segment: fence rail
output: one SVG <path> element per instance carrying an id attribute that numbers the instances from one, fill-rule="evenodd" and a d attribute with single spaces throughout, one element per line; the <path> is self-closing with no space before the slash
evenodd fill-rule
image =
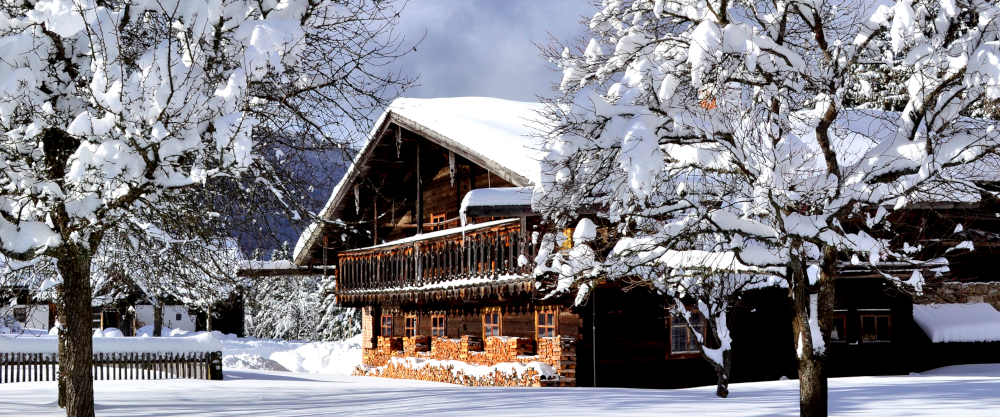
<path id="1" fill-rule="evenodd" d="M 92 372 L 94 380 L 140 380 L 163 379 L 201 379 L 222 380 L 221 352 L 183 353 L 167 353 L 95 353 L 93 357 Z M 47 381 L 56 381 L 59 372 L 58 355 L 49 353 L 0 353 L 0 383 Z"/>

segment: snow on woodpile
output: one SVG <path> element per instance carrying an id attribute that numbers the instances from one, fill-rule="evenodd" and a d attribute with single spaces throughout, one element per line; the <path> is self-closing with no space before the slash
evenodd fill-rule
<path id="1" fill-rule="evenodd" d="M 484 378 L 499 372 L 506 374 L 512 374 L 523 375 L 528 369 L 532 369 L 544 379 L 552 379 L 558 377 L 558 373 L 552 366 L 542 362 L 518 363 L 514 362 L 502 363 L 491 366 L 476 365 L 461 361 L 453 360 L 442 360 L 407 357 L 391 357 L 389 363 L 414 369 L 418 369 L 426 367 L 436 367 L 445 368 L 452 367 L 452 372 L 459 373 L 478 378 Z M 369 370 L 385 369 L 381 367 L 373 367 Z"/>
<path id="2" fill-rule="evenodd" d="M 961 342 L 985 342 L 1000 341 L 1000 313 L 988 303 L 975 303 L 971 304 L 949 304 L 913 305 L 913 316 L 915 321 L 931 340 L 934 343 Z"/>
<path id="3" fill-rule="evenodd" d="M 160 338 L 146 337 L 93 337 L 93 353 L 154 353 L 158 352 L 187 353 L 222 352 L 223 346 L 219 339 L 210 333 L 203 333 L 197 336 Z M 36 337 L 32 336 L 12 337 L 3 334 L 0 338 L 0 352 L 7 353 L 57 353 L 58 336 L 46 336 Z"/>

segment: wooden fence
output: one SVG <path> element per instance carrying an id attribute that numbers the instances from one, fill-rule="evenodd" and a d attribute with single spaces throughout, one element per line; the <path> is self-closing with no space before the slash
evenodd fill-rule
<path id="1" fill-rule="evenodd" d="M 178 378 L 222 380 L 221 352 L 205 352 L 203 353 L 95 353 L 93 357 L 92 374 L 95 380 L 133 380 L 174 379 Z M 58 355 L 46 353 L 0 353 L 0 383 L 44 381 L 56 381 L 59 370 Z"/>

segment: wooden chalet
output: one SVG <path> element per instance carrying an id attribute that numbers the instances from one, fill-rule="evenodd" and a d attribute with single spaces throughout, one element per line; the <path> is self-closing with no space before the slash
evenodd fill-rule
<path id="1" fill-rule="evenodd" d="M 300 270 L 337 276 L 334 294 L 339 304 L 363 310 L 363 364 L 385 366 L 394 357 L 458 360 L 479 365 L 540 362 L 550 365 L 556 375 L 540 376 L 529 385 L 652 387 L 679 387 L 714 384 L 716 375 L 697 351 L 688 327 L 670 318 L 662 301 L 643 288 L 628 291 L 617 283 L 600 284 L 580 306 L 568 295 L 547 298 L 536 289 L 547 284 L 532 277 L 540 224 L 530 209 L 530 190 L 538 176 L 539 145 L 533 139 L 539 105 L 484 98 L 398 99 L 382 116 L 320 215 L 322 219 L 304 232 L 295 248 L 294 261 Z M 831 348 L 834 375 L 901 373 L 925 369 L 929 362 L 916 359 L 915 346 L 929 347 L 932 343 L 913 319 L 913 301 L 887 286 L 884 278 L 845 269 L 844 279 L 837 281 L 837 336 Z M 734 312 L 733 382 L 795 377 L 796 366 L 787 289 L 769 288 L 746 293 Z M 1000 305 L 1000 295 L 974 299 L 959 290 L 950 302 L 985 301 Z M 467 225 L 462 227 L 461 212 L 467 214 Z M 423 377 L 397 372 L 401 377 Z"/>

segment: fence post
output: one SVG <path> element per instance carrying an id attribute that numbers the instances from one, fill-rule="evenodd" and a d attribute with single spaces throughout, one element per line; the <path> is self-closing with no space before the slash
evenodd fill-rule
<path id="1" fill-rule="evenodd" d="M 217 351 L 215 352 L 211 352 L 210 373 L 210 380 L 223 380 L 222 354 L 222 352 Z"/>

